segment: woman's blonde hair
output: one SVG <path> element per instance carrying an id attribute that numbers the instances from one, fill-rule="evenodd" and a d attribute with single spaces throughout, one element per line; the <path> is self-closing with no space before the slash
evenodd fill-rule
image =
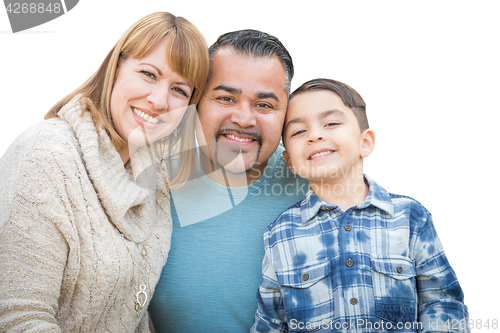
<path id="1" fill-rule="evenodd" d="M 61 100 L 45 115 L 45 119 L 56 117 L 61 108 L 77 95 L 82 95 L 80 102 L 84 108 L 91 112 L 97 129 L 101 127 L 106 130 L 117 150 L 121 149 L 125 143 L 114 127 L 110 110 L 110 102 L 112 90 L 120 60 L 132 56 L 139 59 L 145 56 L 162 38 L 166 37 L 167 61 L 170 67 L 189 82 L 194 88 L 189 104 L 197 105 L 205 85 L 209 67 L 208 50 L 204 37 L 193 24 L 181 17 L 177 17 L 167 12 L 157 12 L 149 15 L 139 20 L 126 31 L 109 53 L 97 71 L 81 86 L 72 93 Z M 196 160 L 194 131 L 196 113 L 191 105 L 175 132 L 182 135 L 171 135 L 162 141 L 161 145 L 171 157 L 176 153 L 180 154 L 177 165 L 176 171 L 172 171 L 172 163 L 169 163 L 171 182 L 181 184 L 185 182 L 195 175 Z"/>

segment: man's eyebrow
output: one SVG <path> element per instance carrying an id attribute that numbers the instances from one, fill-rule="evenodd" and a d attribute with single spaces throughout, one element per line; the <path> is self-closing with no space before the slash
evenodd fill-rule
<path id="1" fill-rule="evenodd" d="M 277 96 L 272 92 L 259 92 L 261 93 L 257 93 L 257 98 L 260 99 L 264 99 L 271 98 L 279 102 L 279 100 Z"/>
<path id="2" fill-rule="evenodd" d="M 232 94 L 241 94 L 242 92 L 242 90 L 237 88 L 232 87 L 222 84 L 213 88 L 214 91 L 218 90 L 222 90 Z"/>

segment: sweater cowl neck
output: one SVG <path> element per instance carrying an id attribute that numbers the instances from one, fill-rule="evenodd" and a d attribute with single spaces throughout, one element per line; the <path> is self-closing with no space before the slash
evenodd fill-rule
<path id="1" fill-rule="evenodd" d="M 102 206 L 110 221 L 126 239 L 136 242 L 141 242 L 145 240 L 149 231 L 155 223 L 157 214 L 154 189 L 147 189 L 143 182 L 140 186 L 135 180 L 142 173 L 156 169 L 156 163 L 146 147 L 133 154 L 125 166 L 119 154 L 106 131 L 101 128 L 96 131 L 91 112 L 83 109 L 80 103 L 81 96 L 76 96 L 58 112 L 59 118 L 70 124 L 80 145 L 82 157 L 88 174 Z M 148 183 L 159 184 L 157 172 L 153 172 L 154 179 Z"/>

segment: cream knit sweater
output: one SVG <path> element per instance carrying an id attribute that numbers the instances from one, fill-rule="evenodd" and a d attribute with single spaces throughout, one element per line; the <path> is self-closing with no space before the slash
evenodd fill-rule
<path id="1" fill-rule="evenodd" d="M 149 332 L 147 308 L 168 253 L 172 228 L 164 167 L 156 163 L 156 190 L 149 190 L 132 181 L 151 164 L 146 148 L 133 155 L 126 168 L 104 129 L 96 132 L 89 111 L 82 118 L 80 105 L 74 99 L 59 112 L 60 119 L 46 120 L 28 130 L 15 141 L 0 161 L 0 332 Z M 138 280 L 146 281 L 147 303 L 138 317 L 134 309 Z M 143 244 L 148 252 L 144 260 L 140 253 Z M 146 277 L 139 279 L 139 274 L 146 267 Z M 134 271 L 137 280 L 133 284 Z"/>

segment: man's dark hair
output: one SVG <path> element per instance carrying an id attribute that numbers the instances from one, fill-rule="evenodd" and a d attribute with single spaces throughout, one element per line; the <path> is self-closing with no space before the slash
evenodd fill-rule
<path id="1" fill-rule="evenodd" d="M 209 49 L 209 58 L 210 64 L 218 50 L 225 47 L 230 47 L 240 53 L 257 57 L 270 57 L 275 56 L 279 58 L 283 66 L 286 76 L 285 90 L 290 94 L 291 83 L 294 73 L 293 63 L 290 55 L 282 43 L 275 37 L 269 34 L 259 31 L 250 29 L 228 32 L 220 36 L 214 44 Z"/>
<path id="2" fill-rule="evenodd" d="M 361 131 L 363 131 L 369 127 L 368 120 L 366 114 L 366 105 L 360 94 L 351 87 L 341 82 L 329 79 L 321 78 L 308 81 L 303 84 L 290 95 L 290 100 L 295 96 L 303 92 L 314 90 L 326 90 L 331 91 L 339 96 L 343 102 L 345 106 L 351 109 L 356 117 Z"/>

